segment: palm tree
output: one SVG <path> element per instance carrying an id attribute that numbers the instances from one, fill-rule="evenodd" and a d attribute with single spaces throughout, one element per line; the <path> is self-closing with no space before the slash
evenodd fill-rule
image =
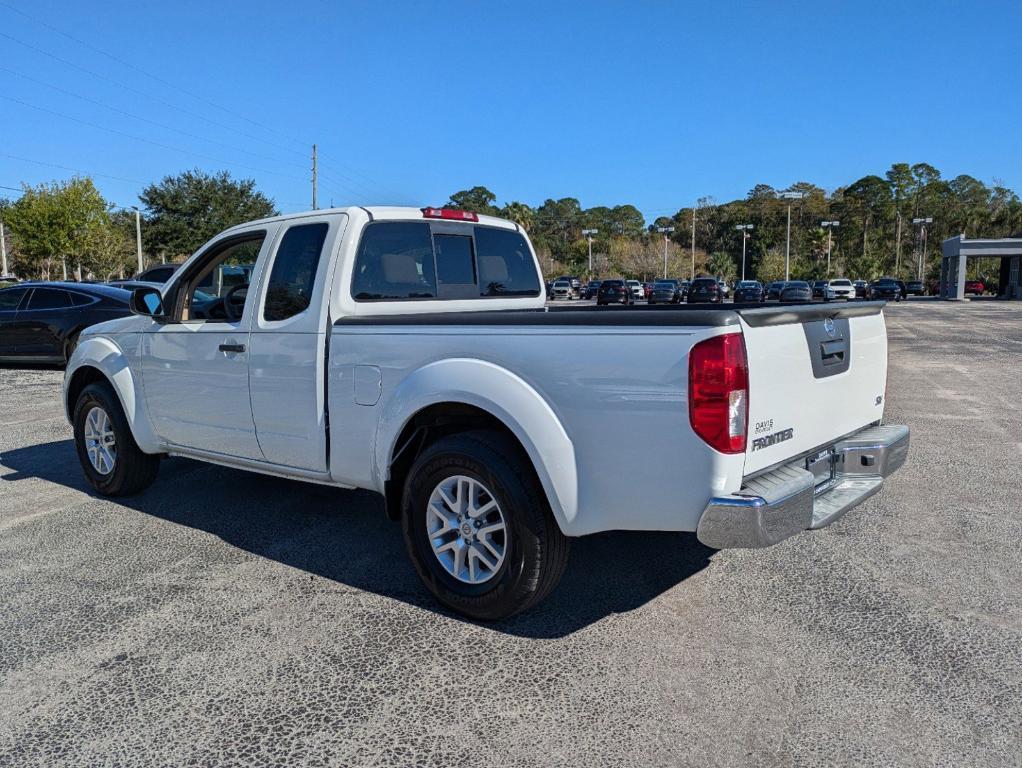
<path id="1" fill-rule="evenodd" d="M 535 218 L 535 212 L 531 207 L 524 203 L 516 201 L 506 204 L 500 211 L 500 216 L 516 223 L 528 232 L 533 225 Z"/>
<path id="2" fill-rule="evenodd" d="M 730 255 L 725 252 L 715 252 L 709 256 L 707 263 L 707 270 L 715 277 L 729 281 L 735 277 L 736 269 L 734 262 Z"/>

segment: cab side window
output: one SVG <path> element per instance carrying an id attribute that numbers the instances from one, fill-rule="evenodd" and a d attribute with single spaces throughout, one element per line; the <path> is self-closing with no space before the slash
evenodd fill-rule
<path id="1" fill-rule="evenodd" d="M 523 236 L 519 232 L 491 227 L 476 226 L 474 230 L 479 274 L 479 296 L 539 296 L 540 282 L 531 252 Z"/>
<path id="2" fill-rule="evenodd" d="M 262 317 L 267 321 L 286 320 L 304 311 L 309 305 L 322 250 L 329 225 L 325 222 L 290 227 L 282 239 L 276 255 L 267 288 Z"/>
<path id="3" fill-rule="evenodd" d="M 437 297 L 437 288 L 431 232 L 428 224 L 415 222 L 379 222 L 367 226 L 356 257 L 352 281 L 352 296 L 360 301 L 407 299 L 429 299 Z"/>

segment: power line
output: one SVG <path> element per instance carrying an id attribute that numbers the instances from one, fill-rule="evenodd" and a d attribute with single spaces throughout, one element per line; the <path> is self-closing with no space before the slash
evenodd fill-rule
<path id="1" fill-rule="evenodd" d="M 127 182 L 144 186 L 147 182 L 136 179 L 127 178 L 113 175 L 92 172 L 54 163 L 32 159 L 7 153 L 0 153 L 0 156 L 23 162 L 56 168 L 74 173 L 82 176 L 97 177 Z"/>
<path id="2" fill-rule="evenodd" d="M 159 98 L 146 91 L 133 87 L 38 47 L 14 37 L 5 32 L 0 32 L 0 36 L 65 65 L 83 72 L 91 76 L 124 89 L 130 92 L 222 129 L 235 132 L 244 137 L 280 148 L 304 157 L 304 153 L 290 147 L 284 147 L 266 139 L 244 132 L 233 126 L 212 119 L 204 115 Z"/>
<path id="3" fill-rule="evenodd" d="M 278 158 L 261 154 L 233 145 L 190 132 L 132 113 L 114 106 L 38 79 L 7 67 L 0 66 L 0 70 L 64 94 L 101 107 L 130 118 L 141 121 L 160 128 L 178 133 L 189 138 L 195 139 L 247 154 L 260 159 L 272 162 L 283 162 Z"/>
<path id="4" fill-rule="evenodd" d="M 178 152 L 195 157 L 226 165 L 231 165 L 262 173 L 303 181 L 303 178 L 241 163 L 229 161 L 149 139 L 131 134 L 78 118 L 2 94 L 0 94 L 0 98 L 49 114 L 100 130 L 165 149 Z"/>
<path id="5" fill-rule="evenodd" d="M 309 144 L 309 142 L 298 139 L 229 109 L 224 106 L 202 96 L 191 92 L 133 64 L 86 41 L 72 35 L 4 1 L 0 0 L 1 5 L 38 24 L 54 32 L 112 60 L 121 65 L 133 70 L 183 94 L 262 129 L 275 134 L 304 146 Z"/>
<path id="6" fill-rule="evenodd" d="M 203 103 L 211 106 L 269 132 L 274 133 L 293 142 L 307 146 L 312 142 L 303 141 L 272 128 L 174 84 L 92 44 L 78 38 L 1 0 L 0 5 L 14 11 L 24 17 L 120 64 Z M 223 129 L 235 132 L 239 135 L 303 156 L 305 152 L 292 147 L 287 147 L 240 130 L 235 127 L 211 119 L 204 115 L 159 98 L 146 91 L 140 90 L 87 68 L 0 31 L 0 35 L 22 46 L 100 79 L 178 111 Z M 370 184 L 378 187 L 378 182 L 353 168 L 347 168 L 351 173 L 361 177 Z M 337 174 L 357 184 L 356 180 L 335 169 Z M 390 196 L 400 197 L 391 190 L 379 187 Z"/>

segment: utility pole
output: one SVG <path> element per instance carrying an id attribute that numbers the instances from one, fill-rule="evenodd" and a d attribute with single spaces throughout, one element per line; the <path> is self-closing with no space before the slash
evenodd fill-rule
<path id="1" fill-rule="evenodd" d="M 135 213 L 136 235 L 137 256 L 138 266 L 138 272 L 140 273 L 144 270 L 141 235 L 140 214 L 139 208 L 136 206 L 132 206 Z"/>
<path id="2" fill-rule="evenodd" d="M 312 182 L 312 209 L 316 211 L 318 207 L 317 198 L 317 145 L 313 143 L 312 148 L 311 184 Z"/>
<path id="3" fill-rule="evenodd" d="M 2 268 L 0 268 L 0 275 L 4 276 L 8 275 L 7 256 L 6 250 L 5 235 L 3 219 L 0 217 L 0 259 L 2 259 Z"/>
<path id="4" fill-rule="evenodd" d="M 819 225 L 827 229 L 828 236 L 827 259 L 827 277 L 830 278 L 831 272 L 831 259 L 832 237 L 832 228 L 839 226 L 839 221 L 834 220 L 830 221 L 824 221 Z"/>
<path id="5" fill-rule="evenodd" d="M 693 205 L 692 214 L 691 237 L 691 280 L 695 280 L 695 244 L 696 222 L 696 207 Z"/>
<path id="6" fill-rule="evenodd" d="M 663 256 L 664 262 L 664 278 L 666 281 L 668 274 L 668 237 L 669 233 L 673 233 L 675 231 L 675 227 L 666 227 L 658 226 L 655 230 L 663 235 L 664 243 L 664 252 Z"/>
<path id="7" fill-rule="evenodd" d="M 791 223 L 791 209 L 793 200 L 801 200 L 806 196 L 804 192 L 794 191 L 780 193 L 780 198 L 788 200 L 787 211 L 787 227 L 786 246 L 785 269 L 785 281 L 790 280 L 790 245 Z"/>
<path id="8" fill-rule="evenodd" d="M 744 282 L 746 276 L 745 272 L 746 260 L 746 242 L 749 236 L 750 238 L 749 230 L 753 229 L 755 225 L 749 224 L 741 224 L 734 227 L 742 233 L 742 261 L 741 278 Z"/>
<path id="9" fill-rule="evenodd" d="M 593 277 L 592 246 L 593 235 L 598 234 L 599 229 L 582 229 L 582 235 L 586 237 L 588 242 L 589 275 L 588 279 L 591 283 Z"/>
<path id="10" fill-rule="evenodd" d="M 921 230 L 922 249 L 918 263 L 918 271 L 917 278 L 921 281 L 923 280 L 924 264 L 925 260 L 927 224 L 931 224 L 933 221 L 932 217 L 913 218 L 913 225 L 920 226 Z"/>

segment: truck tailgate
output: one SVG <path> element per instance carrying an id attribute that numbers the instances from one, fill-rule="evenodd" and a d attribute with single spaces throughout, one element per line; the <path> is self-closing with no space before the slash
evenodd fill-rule
<path id="1" fill-rule="evenodd" d="M 887 363 L 887 338 L 881 302 L 870 302 L 836 306 L 828 304 L 785 308 L 768 308 L 739 311 L 749 364 L 749 408 L 745 476 L 794 458 L 804 456 L 835 443 L 840 438 L 880 420 L 883 414 Z"/>

